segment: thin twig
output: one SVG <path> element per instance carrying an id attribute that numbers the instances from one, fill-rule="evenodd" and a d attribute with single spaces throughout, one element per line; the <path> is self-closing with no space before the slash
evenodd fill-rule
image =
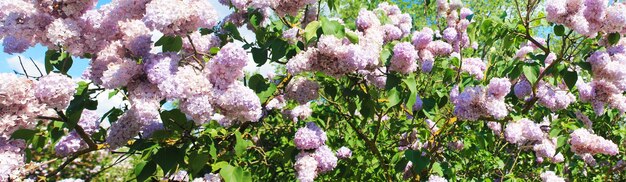
<path id="1" fill-rule="evenodd" d="M 29 78 L 29 76 L 22 62 L 21 56 L 18 56 L 19 61 L 22 69 L 27 78 Z"/>

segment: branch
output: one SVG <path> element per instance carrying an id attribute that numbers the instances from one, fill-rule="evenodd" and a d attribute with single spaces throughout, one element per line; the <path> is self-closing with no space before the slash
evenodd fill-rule
<path id="1" fill-rule="evenodd" d="M 21 56 L 18 56 L 19 61 L 22 69 L 27 78 L 29 78 L 29 76 L 26 70 L 25 69 L 25 68 L 22 62 Z"/>
<path id="2" fill-rule="evenodd" d="M 89 148 L 97 149 L 99 147 L 95 143 L 90 137 L 78 123 L 76 123 L 74 129 L 81 138 L 82 139 L 88 144 Z M 57 114 L 61 117 L 62 121 L 66 123 L 69 123 L 69 118 L 62 112 L 58 110 L 56 110 Z"/>

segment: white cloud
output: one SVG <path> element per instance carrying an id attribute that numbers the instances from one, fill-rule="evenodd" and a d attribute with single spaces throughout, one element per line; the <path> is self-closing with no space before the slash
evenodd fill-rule
<path id="1" fill-rule="evenodd" d="M 41 76 L 39 70 L 40 70 L 42 74 L 46 75 L 44 64 L 37 60 L 34 60 L 34 65 L 30 58 L 24 56 L 20 54 L 12 57 L 7 60 L 7 62 L 10 68 L 15 71 L 19 73 L 24 74 L 24 69 L 28 75 L 31 76 Z M 20 64 L 20 57 L 22 61 L 22 64 Z M 22 69 L 22 65 L 23 63 L 23 67 Z"/>

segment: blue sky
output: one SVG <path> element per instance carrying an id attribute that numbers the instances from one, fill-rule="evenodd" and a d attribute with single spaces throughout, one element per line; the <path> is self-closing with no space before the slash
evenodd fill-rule
<path id="1" fill-rule="evenodd" d="M 39 75 L 30 59 L 31 57 L 42 70 L 46 69 L 43 66 L 45 55 L 47 48 L 38 44 L 36 46 L 29 48 L 26 52 L 19 54 L 15 54 L 11 55 L 3 52 L 4 47 L 0 44 L 0 73 L 13 73 L 14 70 L 19 72 L 23 72 L 19 62 L 18 56 L 22 58 L 24 66 L 30 75 Z M 75 78 L 80 77 L 82 73 L 86 68 L 89 64 L 89 60 L 77 58 L 74 58 L 74 63 L 72 67 L 69 71 L 69 75 Z M 227 15 L 232 11 L 228 9 L 229 8 L 219 4 L 217 0 L 209 0 L 216 10 L 221 19 Z M 248 30 L 241 30 L 243 37 L 254 38 L 254 35 Z M 99 0 L 97 7 L 99 7 L 105 4 L 107 4 L 112 0 Z"/>

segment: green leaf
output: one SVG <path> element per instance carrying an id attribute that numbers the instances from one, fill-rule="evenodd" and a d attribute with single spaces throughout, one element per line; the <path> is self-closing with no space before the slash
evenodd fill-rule
<path id="1" fill-rule="evenodd" d="M 114 96 L 118 94 L 120 90 L 119 89 L 115 89 L 115 90 L 109 92 L 108 97 L 108 99 L 110 99 Z"/>
<path id="2" fill-rule="evenodd" d="M 314 22 L 310 22 L 306 27 L 304 31 L 304 34 L 305 42 L 310 43 L 314 37 L 317 37 L 317 31 L 320 27 L 320 22 L 318 21 L 312 21 Z"/>
<path id="3" fill-rule="evenodd" d="M 209 160 L 210 159 L 209 152 L 203 151 L 200 151 L 196 152 L 192 152 L 189 156 L 189 167 L 192 174 L 196 174 L 196 173 L 200 172 Z"/>
<path id="4" fill-rule="evenodd" d="M 165 148 L 161 148 L 153 157 L 153 160 L 160 166 L 163 171 L 163 173 L 170 173 L 176 171 L 178 165 L 180 164 L 184 164 L 184 159 L 185 153 L 183 150 L 173 147 L 169 147 Z"/>
<path id="5" fill-rule="evenodd" d="M 443 170 L 440 163 L 436 162 L 435 162 L 432 167 L 431 170 L 431 172 L 440 175 L 438 176 L 443 176 Z"/>
<path id="6" fill-rule="evenodd" d="M 34 139 L 33 138 L 37 132 L 36 130 L 24 129 L 18 129 L 20 130 L 16 130 L 11 136 L 11 139 L 22 139 L 28 141 L 32 139 Z"/>
<path id="7" fill-rule="evenodd" d="M 287 50 L 289 46 L 288 42 L 285 41 L 281 39 L 277 39 L 272 42 L 271 46 L 272 52 L 271 50 L 272 57 L 271 55 L 271 60 L 275 62 L 286 56 Z"/>
<path id="8" fill-rule="evenodd" d="M 401 79 L 401 78 L 394 74 L 389 74 L 387 77 L 386 81 L 385 90 L 392 90 L 390 89 L 394 88 L 400 84 L 402 80 Z"/>
<path id="9" fill-rule="evenodd" d="M 618 43 L 621 37 L 622 36 L 618 33 L 613 33 L 609 34 L 608 38 L 609 44 L 613 45 L 617 43 Z"/>
<path id="10" fill-rule="evenodd" d="M 179 110 L 181 109 L 172 109 L 174 110 L 167 111 L 163 111 L 160 115 L 163 122 L 163 124 L 165 128 L 173 131 L 177 131 L 181 132 L 192 127 L 193 123 L 194 122 L 188 122 L 186 115 Z"/>
<path id="11" fill-rule="evenodd" d="M 255 74 L 249 78 L 248 85 L 248 87 L 255 91 L 255 93 L 259 93 L 268 89 L 269 87 L 269 85 L 263 77 L 259 74 Z"/>
<path id="12" fill-rule="evenodd" d="M 209 52 L 211 53 L 209 54 L 216 55 L 220 50 L 220 48 L 218 47 L 211 47 Z"/>
<path id="13" fill-rule="evenodd" d="M 358 44 L 359 42 L 359 37 L 356 33 L 352 32 L 346 32 L 346 36 L 350 41 L 350 42 L 354 44 Z"/>
<path id="14" fill-rule="evenodd" d="M 220 171 L 220 175 L 224 180 L 226 182 L 247 182 L 252 181 L 251 174 L 250 172 L 242 170 L 244 169 L 240 167 L 236 167 L 229 165 L 223 167 Z"/>
<path id="15" fill-rule="evenodd" d="M 257 63 L 257 67 L 259 67 L 265 64 L 267 60 L 268 56 L 267 57 L 268 53 L 267 50 L 260 48 L 253 47 L 251 50 L 253 57 L 254 62 Z"/>
<path id="16" fill-rule="evenodd" d="M 182 48 L 183 40 L 182 42 L 182 37 L 178 36 L 173 37 L 171 36 L 163 35 L 156 43 L 155 41 L 155 46 L 162 46 L 162 51 L 165 52 L 179 52 Z"/>
<path id="17" fill-rule="evenodd" d="M 397 105 L 398 104 L 402 101 L 400 97 L 400 94 L 397 89 L 393 89 L 388 92 L 388 100 L 387 107 L 390 108 Z"/>
<path id="18" fill-rule="evenodd" d="M 557 141 L 556 148 L 560 148 L 566 144 L 567 142 L 567 140 L 568 138 L 564 136 L 559 136 L 557 139 Z"/>
<path id="19" fill-rule="evenodd" d="M 56 63 L 60 54 L 58 51 L 54 50 L 47 50 L 45 54 L 45 70 L 47 74 L 48 74 L 55 69 L 54 68 L 52 62 L 54 62 Z"/>
<path id="20" fill-rule="evenodd" d="M 408 150 L 406 151 L 405 152 L 405 156 L 407 159 L 413 163 L 413 171 L 419 174 L 423 170 L 430 164 L 430 159 L 426 156 L 422 156 L 422 151 Z"/>
<path id="21" fill-rule="evenodd" d="M 555 25 L 554 27 L 554 31 L 555 35 L 560 36 L 565 36 L 565 29 L 563 25 Z"/>
<path id="22" fill-rule="evenodd" d="M 222 161 L 215 163 L 211 165 L 211 167 L 213 171 L 214 172 L 223 168 L 227 166 L 229 166 L 228 162 Z"/>
<path id="23" fill-rule="evenodd" d="M 242 134 L 238 131 L 235 132 L 236 138 L 236 144 L 234 148 L 235 152 L 237 156 L 241 156 L 247 149 L 249 147 L 254 145 L 251 141 L 243 139 L 241 135 Z"/>
<path id="24" fill-rule="evenodd" d="M 237 40 L 243 40 L 243 39 L 240 34 L 240 33 L 237 28 L 237 26 L 232 23 L 227 23 L 224 27 L 224 28 L 229 34 L 233 38 Z"/>
<path id="25" fill-rule="evenodd" d="M 375 106 L 375 102 L 370 98 L 366 98 L 368 99 L 363 99 L 363 101 L 361 103 L 361 107 L 360 112 L 364 118 L 373 118 L 376 112 Z"/>
<path id="26" fill-rule="evenodd" d="M 135 166 L 134 173 L 136 177 L 138 182 L 142 182 L 144 181 L 154 174 L 156 170 L 156 163 L 152 162 L 154 161 L 145 162 L 147 161 L 142 161 Z"/>
<path id="27" fill-rule="evenodd" d="M 577 72 L 573 71 L 569 71 L 565 69 L 561 73 L 562 78 L 563 76 L 564 81 L 570 90 L 572 90 L 576 83 L 578 78 L 578 76 Z"/>
<path id="28" fill-rule="evenodd" d="M 337 37 L 338 38 L 344 38 L 345 36 L 345 27 L 339 22 L 335 20 L 330 21 L 326 18 L 322 18 L 321 20 L 322 22 L 321 24 L 323 33 L 326 35 L 333 35 Z"/>
<path id="29" fill-rule="evenodd" d="M 523 72 L 525 76 L 531 84 L 535 84 L 537 81 L 539 75 L 540 69 L 539 65 L 537 64 L 525 64 L 522 69 Z"/>

